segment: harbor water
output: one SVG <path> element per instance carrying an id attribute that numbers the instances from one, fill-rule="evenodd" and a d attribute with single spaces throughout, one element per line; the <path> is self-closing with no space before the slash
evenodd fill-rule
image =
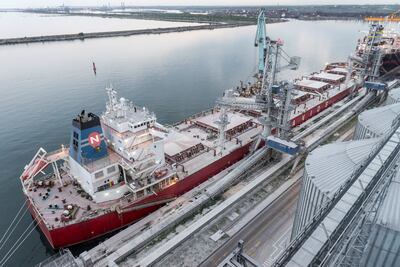
<path id="1" fill-rule="evenodd" d="M 81 16 L 69 16 L 54 14 L 41 14 L 31 13 L 9 12 L 0 12 L 0 38 L 28 37 L 35 36 L 66 34 L 76 34 L 81 32 L 85 33 L 92 32 L 118 31 L 157 28 L 175 27 L 193 25 L 199 25 L 195 23 L 158 21 L 148 20 L 126 19 L 101 17 Z"/>
<path id="2" fill-rule="evenodd" d="M 2 218 L 0 222 L 0 237 L 5 232 L 24 200 L 18 176 L 40 146 L 49 151 L 59 148 L 62 143 L 69 143 L 71 119 L 83 109 L 99 114 L 104 110 L 105 98 L 105 87 L 112 85 L 123 96 L 154 111 L 160 123 L 169 124 L 213 106 L 216 99 L 224 90 L 238 85 L 240 80 L 249 81 L 256 70 L 257 50 L 254 46 L 255 25 L 246 27 L 153 35 L 147 35 L 64 42 L 30 44 L 0 47 L 0 184 L 0 209 Z M 348 55 L 354 51 L 357 40 L 369 26 L 361 22 L 321 21 L 292 21 L 285 23 L 267 25 L 267 31 L 272 38 L 284 40 L 287 54 L 302 57 L 302 65 L 298 71 L 278 74 L 280 78 L 294 78 L 319 70 L 328 62 L 345 61 Z M 54 253 L 37 228 L 30 234 L 5 266 L 32 266 Z M 26 212 L 14 234 L 0 251 L 0 261 L 20 236 L 27 236 L 23 232 L 33 220 Z M 128 22 L 118 22 L 135 28 L 156 26 L 153 22 L 132 20 Z M 97 25 L 95 30 L 121 30 L 121 26 Z M 10 31 L 0 23 L 0 37 L 10 36 Z M 96 242 L 72 248 L 73 253 L 78 253 Z M 74 17 L 67 20 L 99 20 L 91 17 Z M 24 36 L 38 32 L 33 31 L 24 33 L 21 29 L 17 36 Z M 97 68 L 97 75 L 91 70 L 94 61 Z M 8 23 L 17 23 L 17 16 Z M 160 25 L 166 25 L 170 22 L 156 22 Z M 83 31 L 76 27 L 73 31 Z M 44 20 L 53 18 L 44 16 Z M 79 21 L 72 25 L 81 25 Z"/>

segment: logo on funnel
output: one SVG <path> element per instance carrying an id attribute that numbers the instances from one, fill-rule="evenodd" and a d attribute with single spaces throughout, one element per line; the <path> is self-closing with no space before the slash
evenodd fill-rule
<path id="1" fill-rule="evenodd" d="M 89 134 L 88 141 L 90 145 L 94 148 L 96 148 L 100 146 L 101 142 L 101 137 L 99 133 L 97 132 L 93 132 Z"/>

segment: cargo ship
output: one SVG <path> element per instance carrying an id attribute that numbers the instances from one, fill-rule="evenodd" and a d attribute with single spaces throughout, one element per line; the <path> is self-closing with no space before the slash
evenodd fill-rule
<path id="1" fill-rule="evenodd" d="M 262 111 L 247 111 L 231 109 L 226 112 L 229 122 L 223 131 L 224 139 L 223 147 L 219 145 L 218 138 L 220 131 L 219 123 L 221 110 L 216 107 L 190 117 L 171 126 L 164 126 L 157 122 L 156 115 L 144 107 L 137 106 L 127 99 L 118 97 L 116 90 L 108 87 L 105 111 L 99 116 L 89 112 L 83 111 L 72 120 L 70 143 L 51 153 L 41 147 L 27 166 L 20 177 L 30 212 L 50 244 L 54 248 L 66 247 L 87 241 L 127 226 L 202 183 L 243 158 L 257 147 L 254 146 L 255 140 L 261 133 L 263 128 L 258 119 Z M 325 70 L 297 80 L 293 92 L 290 122 L 292 127 L 298 126 L 349 95 L 352 84 L 345 86 L 346 67 L 331 66 Z"/>
<path id="2" fill-rule="evenodd" d="M 400 35 L 398 31 L 385 30 L 385 28 L 382 24 L 378 24 L 374 23 L 376 24 L 371 24 L 371 28 L 368 34 L 361 39 L 359 39 L 356 51 L 356 56 L 362 58 L 366 56 L 368 57 L 368 53 L 378 55 L 377 57 L 379 68 L 377 75 L 382 76 L 387 74 L 397 69 L 400 65 Z"/>

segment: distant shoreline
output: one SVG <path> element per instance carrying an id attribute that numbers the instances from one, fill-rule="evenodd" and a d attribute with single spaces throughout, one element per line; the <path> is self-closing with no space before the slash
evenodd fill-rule
<path id="1" fill-rule="evenodd" d="M 360 21 L 367 17 L 384 17 L 394 13 L 400 10 L 400 4 L 382 4 L 376 3 L 371 5 L 351 4 L 346 4 L 336 5 L 332 4 L 304 5 L 264 5 L 252 6 L 240 5 L 234 6 L 220 5 L 198 6 L 137 6 L 131 5 L 125 6 L 122 1 L 121 5 L 75 6 L 63 6 L 40 8 L 23 9 L 11 8 L 0 10 L 1 11 L 28 12 L 42 14 L 53 14 L 77 16 L 107 17 L 112 18 L 127 18 L 147 20 L 205 23 L 256 23 L 260 9 L 264 8 L 266 17 L 268 23 L 281 22 L 287 19 L 295 19 L 309 21 L 336 20 L 353 20 Z"/>
<path id="2" fill-rule="evenodd" d="M 165 17 L 159 14 L 152 13 L 134 14 L 104 14 L 82 13 L 70 13 L 48 12 L 16 11 L 21 13 L 44 14 L 66 16 L 96 17 L 109 18 L 132 19 L 149 20 L 175 22 L 197 23 L 201 25 L 173 27 L 130 30 L 115 31 L 95 32 L 86 33 L 82 32 L 69 34 L 60 34 L 37 36 L 4 38 L 0 38 L 0 45 L 14 45 L 31 43 L 69 41 L 89 39 L 100 38 L 106 38 L 139 35 L 160 34 L 176 32 L 180 32 L 200 30 L 211 30 L 223 28 L 229 28 L 245 26 L 256 25 L 257 21 L 253 19 L 254 20 L 208 20 L 206 19 L 201 21 L 188 19 L 174 19 L 171 17 Z M 274 20 L 269 19 L 268 23 L 279 23 L 289 21 L 284 19 Z M 17 12 L 15 11 L 7 11 L 10 12 Z"/>
<path id="3" fill-rule="evenodd" d="M 256 24 L 257 22 L 256 17 L 247 17 L 232 15 L 202 15 L 186 13 L 180 13 L 176 14 L 172 13 L 165 13 L 143 12 L 130 12 L 125 14 L 105 13 L 85 13 L 81 12 L 67 13 L 48 11 L 21 11 L 21 12 L 37 14 L 48 14 L 70 16 L 96 17 L 107 18 L 131 19 L 150 20 L 160 21 L 179 22 L 217 24 L 223 23 L 232 24 L 236 23 L 237 24 L 241 23 L 248 24 Z M 287 21 L 283 18 L 269 18 L 266 23 L 277 23 Z"/>
<path id="4" fill-rule="evenodd" d="M 72 13 L 66 13 L 49 11 L 19 10 L 0 10 L 0 12 L 16 12 L 20 13 L 43 14 L 66 16 L 96 17 L 105 18 L 130 19 L 176 22 L 180 22 L 204 24 L 219 24 L 223 23 L 228 24 L 238 24 L 243 23 L 243 27 L 250 24 L 256 24 L 256 17 L 251 17 L 227 16 L 222 15 L 218 16 L 185 14 L 185 17 L 180 14 L 163 13 L 143 12 L 135 12 L 124 14 L 102 13 L 80 13 L 76 12 Z M 267 24 L 286 22 L 290 19 L 305 21 L 324 21 L 328 20 L 343 21 L 364 21 L 364 17 L 356 16 L 318 16 L 303 15 L 295 17 L 273 18 L 267 19 Z"/>
<path id="5" fill-rule="evenodd" d="M 210 16 L 204 15 L 200 15 L 184 14 L 184 18 L 182 18 L 182 13 L 176 14 L 172 13 L 156 13 L 150 12 L 121 14 L 103 13 L 99 14 L 95 13 L 75 13 L 49 12 L 25 10 L 0 10 L 0 12 L 16 12 L 38 14 L 44 14 L 66 16 L 96 17 L 107 18 L 132 19 L 162 21 L 177 22 L 197 23 L 201 25 L 173 27 L 116 31 L 94 32 L 86 33 L 82 32 L 70 34 L 61 34 L 25 37 L 0 38 L 0 45 L 13 45 L 44 42 L 70 41 L 79 40 L 99 38 L 106 38 L 139 35 L 162 34 L 166 33 L 192 31 L 199 30 L 212 30 L 222 28 L 229 28 L 253 25 L 256 25 L 257 22 L 255 18 L 247 18 L 235 16 L 227 16 L 221 15 L 209 20 Z M 329 20 L 336 21 L 365 21 L 359 17 L 327 16 L 323 17 L 319 16 L 300 16 L 302 17 L 292 18 L 269 19 L 266 24 L 286 22 L 290 19 L 292 20 L 313 21 L 325 21 Z M 200 16 L 202 20 L 198 19 Z"/>

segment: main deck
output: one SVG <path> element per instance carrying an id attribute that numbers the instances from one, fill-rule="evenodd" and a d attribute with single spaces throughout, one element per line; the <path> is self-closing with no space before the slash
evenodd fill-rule
<path id="1" fill-rule="evenodd" d="M 254 117 L 237 112 L 229 112 L 228 116 L 233 123 L 225 131 L 226 139 L 223 150 L 218 147 L 216 136 L 218 132 L 215 122 L 219 115 L 219 111 L 215 109 L 200 114 L 175 125 L 165 134 L 165 151 L 166 159 L 170 158 L 169 162 L 157 169 L 167 171 L 160 179 L 165 180 L 164 187 L 156 186 L 159 181 L 155 176 L 147 177 L 145 185 L 134 190 L 124 182 L 110 186 L 106 191 L 97 193 L 97 197 L 102 198 L 101 194 L 111 195 L 126 192 L 122 197 L 116 200 L 101 202 L 96 202 L 90 195 L 85 192 L 77 181 L 76 177 L 71 177 L 67 163 L 59 166 L 60 178 L 55 175 L 45 175 L 34 181 L 32 186 L 27 192 L 27 197 L 49 230 L 89 220 L 108 213 L 129 208 L 140 202 L 141 204 L 146 197 L 157 194 L 168 187 L 203 169 L 239 148 L 252 142 L 262 132 L 262 127 Z M 127 160 L 111 149 L 108 149 L 108 156 L 99 160 L 83 164 L 90 173 L 111 164 L 127 162 Z M 68 147 L 48 154 L 48 159 L 52 161 L 63 159 L 68 160 Z"/>
<path id="2" fill-rule="evenodd" d="M 229 123 L 225 131 L 223 149 L 218 146 L 218 138 L 219 130 L 216 122 L 220 115 L 219 109 L 212 109 L 196 115 L 176 124 L 170 128 L 170 132 L 167 136 L 165 146 L 165 151 L 166 157 L 170 164 L 177 166 L 178 173 L 180 178 L 190 175 L 206 167 L 215 161 L 231 153 L 237 149 L 254 141 L 262 132 L 262 126 L 258 121 L 256 117 L 236 111 L 231 111 L 227 112 Z"/>

